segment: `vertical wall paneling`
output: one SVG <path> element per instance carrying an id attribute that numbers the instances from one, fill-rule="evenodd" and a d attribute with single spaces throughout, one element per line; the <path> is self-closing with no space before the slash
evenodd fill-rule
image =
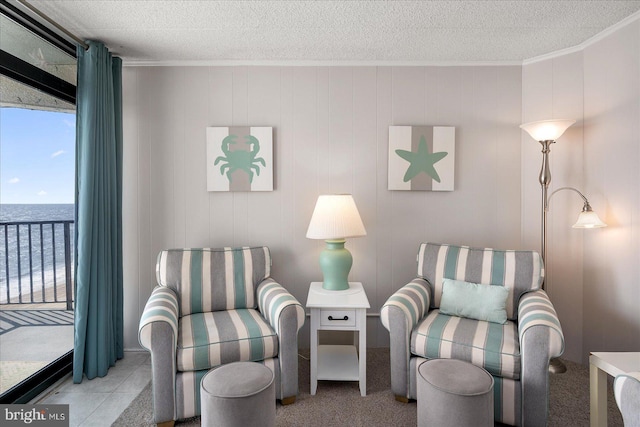
<path id="1" fill-rule="evenodd" d="M 123 269 L 125 273 L 123 279 L 123 285 L 125 294 L 123 311 L 125 325 L 136 325 L 142 313 L 141 307 L 148 296 L 146 286 L 141 286 L 140 277 L 140 271 L 147 267 L 140 268 L 138 205 L 138 168 L 139 164 L 138 147 L 139 128 L 137 120 L 128 120 L 123 123 L 123 134 L 129 136 L 123 146 L 123 177 L 125 184 L 123 188 Z M 123 93 L 128 94 L 123 100 L 123 115 L 129 117 L 139 111 L 138 81 L 139 70 L 125 67 L 123 71 Z M 137 335 L 125 334 L 124 348 L 133 348 L 138 346 Z"/>
<path id="2" fill-rule="evenodd" d="M 184 67 L 184 83 L 183 90 L 180 95 L 182 99 L 184 127 L 182 131 L 182 138 L 176 142 L 177 147 L 183 147 L 183 160 L 184 187 L 178 187 L 178 193 L 183 193 L 185 206 L 185 223 L 179 226 L 184 226 L 185 242 L 176 242 L 176 246 L 181 243 L 185 247 L 206 247 L 210 245 L 210 231 L 209 214 L 210 210 L 209 195 L 206 189 L 206 127 L 224 123 L 224 118 L 215 120 L 217 112 L 210 107 L 211 100 L 218 95 L 210 91 L 211 71 L 205 68 L 197 67 Z"/>
<path id="3" fill-rule="evenodd" d="M 234 104 L 236 98 L 242 98 L 233 94 L 237 84 L 235 76 L 236 68 L 221 68 L 217 67 L 211 69 L 208 78 L 204 83 L 208 89 L 195 96 L 199 98 L 206 97 L 208 108 L 208 122 L 205 126 L 233 126 L 237 119 L 240 126 L 246 124 L 246 114 L 243 118 L 241 112 L 236 112 L 237 108 Z M 222 246 L 233 246 L 235 237 L 234 202 L 234 193 L 228 192 L 208 192 L 209 206 L 209 237 L 207 246 L 217 247 Z M 199 129 L 202 144 L 197 147 L 204 159 L 206 143 L 205 129 Z M 207 169 L 200 169 L 205 178 Z M 241 99 L 237 102 L 243 103 Z"/>
<path id="4" fill-rule="evenodd" d="M 320 271 L 317 258 L 325 243 L 305 238 L 306 232 L 320 189 L 320 179 L 327 176 L 326 168 L 329 164 L 327 153 L 327 139 L 326 135 L 328 102 L 327 93 L 327 69 L 319 69 L 311 67 L 293 68 L 294 79 L 292 99 L 293 103 L 292 119 L 293 137 L 290 141 L 293 159 L 292 171 L 286 175 L 290 181 L 282 184 L 292 186 L 293 198 L 286 206 L 293 214 L 292 221 L 286 225 L 292 229 L 290 244 L 287 248 L 288 257 L 284 261 L 291 259 L 297 260 L 286 264 L 292 264 L 292 286 L 300 290 L 294 295 L 305 304 L 310 281 L 319 281 Z"/>
<path id="5" fill-rule="evenodd" d="M 374 123 L 375 129 L 376 152 L 378 165 L 376 175 L 370 179 L 375 179 L 376 185 L 376 205 L 375 212 L 376 224 L 383 224 L 387 226 L 377 227 L 374 235 L 376 240 L 370 239 L 368 243 L 375 246 L 375 301 L 379 302 L 376 308 L 381 307 L 386 299 L 390 295 L 402 285 L 400 281 L 393 282 L 394 258 L 390 243 L 393 233 L 391 225 L 393 220 L 392 213 L 392 202 L 393 192 L 388 191 L 387 175 L 389 126 L 393 124 L 392 109 L 392 67 L 377 67 L 376 72 L 376 119 Z M 379 326 L 375 339 L 379 346 L 389 346 L 389 334 L 383 327 Z M 374 226 L 369 226 L 370 230 Z"/>
<path id="6" fill-rule="evenodd" d="M 274 153 L 278 148 L 278 133 L 280 122 L 281 108 L 280 101 L 281 67 L 255 67 L 248 70 L 248 103 L 247 124 L 251 126 L 268 126 L 273 128 Z M 247 213 L 246 222 L 247 234 L 245 242 L 239 244 L 250 245 L 269 244 L 278 242 L 280 237 L 280 214 L 281 192 L 259 192 L 247 193 Z M 275 164 L 277 160 L 277 152 L 273 159 Z M 277 169 L 277 164 L 274 169 L 274 174 Z"/>
<path id="7" fill-rule="evenodd" d="M 497 101 L 495 94 L 497 90 L 497 74 L 494 67 L 484 67 L 471 70 L 473 73 L 467 73 L 462 79 L 465 83 L 464 87 L 467 92 L 465 96 L 474 107 L 470 114 L 469 121 L 471 125 L 469 130 L 463 128 L 461 137 L 465 144 L 466 149 L 462 150 L 460 162 L 463 167 L 468 167 L 473 163 L 488 165 L 493 164 L 496 159 L 496 139 Z M 496 223 L 496 216 L 491 214 L 496 209 L 497 201 L 505 195 L 500 191 L 501 183 L 496 178 L 497 168 L 489 167 L 479 168 L 477 175 L 471 176 L 461 176 L 461 194 L 464 200 L 470 200 L 475 209 L 466 210 L 462 215 L 461 220 L 472 222 L 477 214 L 488 220 L 482 227 L 474 228 L 469 244 L 473 246 L 478 246 L 491 238 L 491 233 L 496 233 L 500 228 L 500 224 Z M 482 189 L 488 185 L 492 186 L 490 194 L 486 194 Z M 467 132 L 474 134 L 474 139 L 466 139 Z"/>
<path id="8" fill-rule="evenodd" d="M 353 67 L 352 72 L 353 85 L 352 154 L 353 185 L 352 191 L 367 231 L 367 236 L 348 240 L 348 244 L 354 258 L 354 263 L 351 274 L 352 278 L 363 283 L 372 307 L 377 311 L 382 303 L 378 299 L 376 291 L 376 240 L 378 227 L 372 226 L 377 223 L 376 213 L 377 195 L 377 169 L 383 165 L 378 163 L 376 133 L 376 99 L 377 72 L 375 67 Z M 379 318 L 370 318 L 368 322 L 367 336 L 373 337 L 377 336 L 380 323 Z"/>
<path id="9" fill-rule="evenodd" d="M 272 274 L 284 286 L 289 289 L 297 289 L 292 286 L 298 275 L 295 271 L 296 267 L 294 263 L 285 263 L 285 259 L 290 259 L 292 254 L 295 234 L 293 225 L 294 221 L 294 212 L 292 205 L 294 198 L 294 178 L 293 170 L 296 139 L 294 114 L 295 106 L 293 97 L 295 82 L 294 67 L 281 67 L 279 71 L 278 92 L 275 96 L 278 100 L 279 109 L 278 118 L 274 122 L 274 189 L 276 198 L 267 202 L 270 198 L 270 194 L 265 194 L 264 203 L 272 204 L 279 221 L 269 227 L 273 229 L 273 244 L 268 240 L 273 259 Z M 260 238 L 256 235 L 256 244 Z M 295 295 L 297 299 L 301 295 Z"/>
<path id="10" fill-rule="evenodd" d="M 638 239 L 640 200 L 640 173 L 638 169 L 640 129 L 638 118 L 640 113 L 640 24 L 637 20 L 584 50 L 584 102 L 585 120 L 584 141 L 585 163 L 585 186 L 591 195 L 590 200 L 609 227 L 584 235 L 584 312 L 584 338 L 583 353 L 590 351 L 636 351 L 640 345 L 640 318 L 638 311 L 640 288 L 638 281 L 640 274 L 640 244 Z"/>
<path id="11" fill-rule="evenodd" d="M 137 324 L 143 306 L 155 283 L 155 256 L 164 247 L 207 247 L 266 244 L 273 250 L 273 275 L 304 304 L 310 282 L 322 279 L 317 260 L 325 242 L 306 239 L 305 234 L 318 194 L 344 192 L 353 193 L 369 235 L 347 241 L 355 259 L 351 279 L 365 283 L 373 313 L 379 313 L 380 307 L 393 292 L 415 276 L 417 244 L 426 240 L 508 248 L 520 246 L 519 188 L 514 194 L 513 186 L 520 181 L 518 165 L 521 161 L 519 149 L 500 150 L 499 145 L 519 134 L 521 95 L 519 67 L 130 67 L 125 71 L 125 201 L 125 223 L 131 235 L 127 237 L 125 251 L 136 259 L 127 263 L 125 303 L 128 313 L 125 331 L 127 347 L 137 347 Z M 273 192 L 255 193 L 206 192 L 206 126 L 266 125 L 274 127 L 275 188 Z M 395 192 L 387 190 L 388 132 L 389 125 L 436 125 L 456 126 L 456 190 L 452 192 Z M 376 316 L 368 318 L 369 346 L 388 346 L 388 334 Z M 308 324 L 300 333 L 300 346 L 308 346 Z"/>
<path id="12" fill-rule="evenodd" d="M 324 243 L 306 239 L 305 232 L 318 194 L 349 191 L 355 196 L 369 235 L 347 242 L 356 259 L 351 278 L 365 283 L 374 314 L 390 294 L 415 276 L 415 254 L 420 241 L 437 241 L 503 248 L 539 249 L 541 200 L 538 177 L 541 161 L 540 145 L 518 128 L 522 122 L 563 117 L 578 120 L 551 149 L 552 189 L 566 184 L 584 191 L 609 228 L 587 231 L 570 229 L 581 203 L 572 192 L 558 193 L 553 199 L 549 219 L 548 288 L 565 329 L 567 359 L 585 361 L 589 351 L 637 350 L 640 328 L 637 306 L 640 297 L 640 167 L 640 25 L 637 20 L 578 52 L 522 66 L 418 67 L 126 67 L 123 73 L 124 101 L 124 173 L 123 214 L 125 266 L 125 347 L 137 347 L 137 324 L 148 295 L 155 284 L 155 257 L 161 248 L 267 244 L 275 257 L 273 273 L 304 304 L 309 282 L 321 278 L 317 260 Z M 275 190 L 266 194 L 206 192 L 205 131 L 206 126 L 257 125 L 274 127 Z M 456 126 L 456 188 L 453 193 L 387 191 L 388 126 L 435 124 Z M 376 318 L 369 318 L 370 346 L 388 346 L 388 335 Z M 308 324 L 300 334 L 301 347 L 308 346 Z"/>
<path id="13" fill-rule="evenodd" d="M 183 80 L 181 69 L 176 67 L 165 69 L 155 68 L 149 70 L 149 81 L 156 87 L 162 87 L 166 89 L 157 94 L 157 98 L 148 108 L 152 113 L 153 121 L 149 127 L 148 135 L 150 172 L 150 204 L 152 213 L 149 218 L 151 230 L 151 253 L 154 255 L 164 248 L 174 247 L 173 232 L 175 224 L 173 220 L 176 195 L 175 181 L 176 167 L 172 154 L 174 127 L 179 124 L 175 120 L 178 104 L 175 99 Z"/>
<path id="14" fill-rule="evenodd" d="M 521 67 L 511 67 L 499 67 L 496 71 L 496 83 L 494 95 L 495 101 L 495 116 L 492 120 L 496 123 L 491 136 L 495 143 L 493 150 L 494 159 L 502 166 L 495 170 L 495 179 L 500 185 L 500 189 L 496 194 L 500 196 L 495 199 L 495 223 L 500 231 L 496 246 L 503 247 L 514 247 L 523 243 L 519 240 L 521 225 L 521 182 L 522 178 L 521 165 L 510 160 L 514 158 L 520 158 L 522 145 L 521 138 L 521 130 L 512 124 L 522 120 L 522 102 L 511 95 L 515 91 L 522 89 L 522 74 Z"/>
<path id="15" fill-rule="evenodd" d="M 173 110 L 169 120 L 174 122 L 170 127 L 167 155 L 170 157 L 166 160 L 173 164 L 172 184 L 174 193 L 173 200 L 169 200 L 173 211 L 171 225 L 173 234 L 171 238 L 171 246 L 179 248 L 186 247 L 186 230 L 187 208 L 185 191 L 181 191 L 187 186 L 186 171 L 187 166 L 185 162 L 186 148 L 184 131 L 186 128 L 185 124 L 187 107 L 189 100 L 184 97 L 185 90 L 188 82 L 185 78 L 190 69 L 183 67 L 173 69 L 170 78 L 174 78 L 180 83 L 173 86 L 169 92 L 170 101 L 173 105 Z"/>
<path id="16" fill-rule="evenodd" d="M 152 232 L 150 219 L 151 215 L 151 202 L 150 179 L 151 172 L 150 151 L 150 141 L 153 137 L 153 127 L 157 120 L 152 109 L 148 107 L 157 100 L 154 99 L 155 75 L 161 70 L 147 69 L 139 69 L 137 75 L 137 104 L 138 110 L 130 112 L 131 121 L 138 121 L 137 147 L 138 163 L 134 170 L 137 174 L 136 182 L 137 186 L 137 205 L 135 222 L 137 222 L 139 274 L 137 278 L 140 292 L 138 320 L 142 312 L 147 299 L 156 283 L 154 263 L 155 255 L 151 246 L 151 240 Z M 125 328 L 125 342 L 137 342 L 137 334 L 132 337 L 131 331 L 138 323 L 134 321 Z M 129 144 L 129 135 L 124 134 L 123 139 L 124 146 Z M 123 179 L 123 184 L 125 188 L 131 184 L 128 180 Z M 123 100 L 127 97 L 127 93 L 123 93 Z M 123 115 L 123 126 L 127 121 Z M 127 250 L 123 247 L 123 254 Z M 127 208 L 123 206 L 123 210 Z"/>
<path id="17" fill-rule="evenodd" d="M 353 74 L 353 67 L 330 67 L 329 72 L 329 102 L 328 109 L 329 113 L 328 132 L 328 150 L 325 154 L 328 166 L 328 193 L 353 193 L 353 176 L 359 165 L 353 164 L 353 105 L 354 101 Z"/>

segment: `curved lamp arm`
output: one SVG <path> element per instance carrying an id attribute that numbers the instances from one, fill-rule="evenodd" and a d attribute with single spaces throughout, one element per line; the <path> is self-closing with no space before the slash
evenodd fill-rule
<path id="1" fill-rule="evenodd" d="M 549 207 L 550 201 L 554 194 L 555 194 L 560 191 L 565 190 L 570 190 L 578 194 L 583 200 L 584 201 L 583 212 L 592 210 L 587 198 L 578 190 L 572 187 L 560 187 L 551 193 L 545 202 L 545 211 L 549 212 Z"/>
<path id="2" fill-rule="evenodd" d="M 564 190 L 570 190 L 578 194 L 583 200 L 584 204 L 577 222 L 573 226 L 573 228 L 596 228 L 605 227 L 608 225 L 602 221 L 592 209 L 587 198 L 578 190 L 572 187 L 561 187 L 552 192 L 545 201 L 545 205 L 544 207 L 545 213 L 549 211 L 549 206 L 552 196 L 558 192 Z"/>

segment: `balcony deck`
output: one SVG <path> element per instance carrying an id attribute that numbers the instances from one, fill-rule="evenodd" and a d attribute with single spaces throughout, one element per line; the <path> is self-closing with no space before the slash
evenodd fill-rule
<path id="1" fill-rule="evenodd" d="M 69 351 L 73 348 L 73 311 L 66 309 L 66 303 L 24 304 L 6 304 L 0 305 L 0 393 L 2 393 Z"/>
<path id="2" fill-rule="evenodd" d="M 0 222 L 0 393 L 4 392 L 73 349 L 73 279 L 72 240 L 74 220 L 46 220 L 42 221 L 10 221 Z"/>

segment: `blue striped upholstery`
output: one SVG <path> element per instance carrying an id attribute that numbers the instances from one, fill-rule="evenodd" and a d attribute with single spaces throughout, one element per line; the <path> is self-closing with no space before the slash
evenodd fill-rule
<path id="1" fill-rule="evenodd" d="M 431 358 L 452 358 L 464 360 L 486 369 L 494 378 L 494 412 L 496 421 L 514 426 L 544 425 L 548 414 L 548 370 L 549 360 L 562 354 L 564 347 L 562 329 L 554 308 L 545 291 L 541 289 L 544 277 L 544 266 L 540 255 L 533 251 L 494 250 L 489 248 L 481 249 L 443 244 L 422 243 L 418 253 L 418 277 L 391 295 L 381 309 L 381 322 L 390 334 L 391 391 L 398 397 L 417 399 L 417 367 L 424 361 Z M 507 302 L 507 321 L 504 325 L 442 314 L 439 309 L 442 293 L 442 282 L 444 278 L 482 284 L 506 287 L 509 291 Z"/>
<path id="2" fill-rule="evenodd" d="M 176 414 L 175 418 L 182 419 L 197 416 L 201 414 L 200 405 L 200 384 L 203 377 L 208 372 L 208 368 L 203 370 L 183 372 L 179 372 L 176 377 L 175 390 L 175 394 L 181 398 L 176 399 Z"/>
<path id="3" fill-rule="evenodd" d="M 255 289 L 260 282 L 270 276 L 271 259 L 268 247 L 244 247 L 213 249 L 209 248 L 164 250 L 159 253 L 156 268 L 157 280 L 159 284 L 173 289 L 180 297 L 180 312 L 182 316 L 190 314 L 233 309 L 256 308 Z"/>
<path id="4" fill-rule="evenodd" d="M 211 368 L 219 365 L 236 361 L 258 361 L 278 355 L 278 339 L 276 333 L 264 319 L 257 310 L 250 309 L 241 309 L 202 313 L 197 313 L 181 317 L 179 323 L 179 329 L 177 355 L 177 371 L 194 371 Z"/>
<path id="5" fill-rule="evenodd" d="M 442 244 L 424 243 L 420 245 L 418 256 L 418 276 L 424 278 L 429 282 L 432 294 L 431 307 L 438 309 L 442 295 L 442 279 L 446 278 L 488 285 L 499 285 L 507 287 L 509 291 L 506 310 L 508 319 L 515 320 L 517 316 L 518 301 L 523 294 L 530 291 L 540 289 L 544 278 L 544 269 L 542 259 L 538 253 L 532 251 L 496 250 L 487 248 L 482 249 Z"/>
<path id="6" fill-rule="evenodd" d="M 178 335 L 178 319 L 179 313 L 177 296 L 173 290 L 160 286 L 156 286 L 146 304 L 145 309 L 139 323 L 139 341 L 144 348 L 151 349 L 151 325 L 156 322 L 163 322 L 169 325 L 173 331 L 174 347 L 176 343 Z"/>
<path id="7" fill-rule="evenodd" d="M 298 391 L 298 332 L 305 322 L 305 313 L 301 304 L 283 287 L 271 277 L 271 257 L 268 247 L 214 248 L 162 250 L 158 256 L 156 267 L 157 285 L 147 302 L 139 324 L 139 339 L 142 346 L 151 352 L 153 394 L 154 398 L 153 421 L 159 423 L 200 415 L 200 381 L 208 370 L 222 364 L 238 361 L 253 361 L 265 364 L 275 373 L 276 398 L 289 403 L 296 398 Z"/>
<path id="8" fill-rule="evenodd" d="M 517 325 L 511 321 L 501 324 L 464 318 L 442 314 L 437 309 L 430 312 L 414 329 L 411 335 L 411 353 L 425 358 L 453 358 L 470 362 L 485 369 L 494 376 L 515 379 L 519 379 L 520 373 L 520 352 Z"/>
<path id="9" fill-rule="evenodd" d="M 520 381 L 507 378 L 503 378 L 494 376 L 494 417 L 495 421 L 509 425 L 520 425 L 522 405 L 522 400 L 521 383 Z M 545 414 L 539 414 L 539 418 L 545 418 Z"/>
<path id="10" fill-rule="evenodd" d="M 390 330 L 390 311 L 392 307 L 396 307 L 404 313 L 407 321 L 407 330 L 411 330 L 424 316 L 429 308 L 430 302 L 430 295 L 427 282 L 423 279 L 418 278 L 413 280 L 395 293 L 386 301 L 381 310 L 381 321 L 386 328 Z"/>
<path id="11" fill-rule="evenodd" d="M 552 358 L 560 356 L 564 350 L 564 339 L 562 329 L 556 312 L 546 292 L 541 291 L 532 292 L 525 294 L 520 301 L 518 319 L 518 329 L 520 342 L 524 342 L 524 337 L 527 332 L 537 326 L 543 326 L 554 332 L 549 334 L 549 352 L 548 357 Z"/>
<path id="12" fill-rule="evenodd" d="M 258 288 L 257 292 L 258 296 L 259 311 L 273 328 L 276 334 L 280 336 L 280 331 L 281 327 L 280 322 L 281 314 L 286 308 L 291 307 L 296 310 L 296 321 L 297 319 L 296 331 L 300 329 L 304 324 L 305 318 L 305 311 L 301 304 L 284 288 L 272 279 L 266 279 Z"/>
<path id="13" fill-rule="evenodd" d="M 200 394 L 201 390 L 200 385 L 202 379 L 209 370 L 200 370 L 198 371 L 179 372 L 176 378 L 176 382 L 175 386 L 177 395 L 182 397 L 178 400 L 176 411 L 176 419 L 184 419 L 201 415 L 200 402 Z M 274 373 L 274 383 L 280 383 L 280 366 L 278 358 L 270 358 L 259 362 L 270 368 Z M 281 398 L 281 396 L 276 396 L 276 398 Z"/>

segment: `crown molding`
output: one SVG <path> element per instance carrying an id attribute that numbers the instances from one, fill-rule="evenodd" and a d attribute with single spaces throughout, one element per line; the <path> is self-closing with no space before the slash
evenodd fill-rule
<path id="1" fill-rule="evenodd" d="M 588 47 L 600 41 L 623 28 L 639 20 L 640 20 L 640 11 L 638 11 L 631 15 L 630 15 L 619 22 L 609 27 L 576 46 L 556 51 L 524 60 L 522 63 L 523 66 L 555 58 L 582 51 Z"/>
<path id="2" fill-rule="evenodd" d="M 484 66 L 522 66 L 522 61 L 407 61 L 309 61 L 293 60 L 289 61 L 285 60 L 210 60 L 200 61 L 196 60 L 158 61 L 151 61 L 129 60 L 123 57 L 123 66 L 128 67 L 155 67 L 159 66 L 166 67 L 196 67 L 219 66 L 246 66 L 299 67 L 392 67 L 431 66 L 435 67 Z"/>

